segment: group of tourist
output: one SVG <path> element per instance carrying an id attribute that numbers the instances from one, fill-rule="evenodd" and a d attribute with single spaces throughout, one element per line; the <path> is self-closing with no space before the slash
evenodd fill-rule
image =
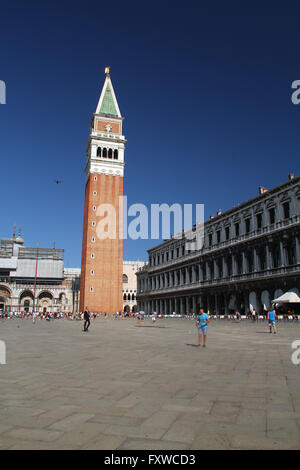
<path id="1" fill-rule="evenodd" d="M 65 318 L 69 320 L 84 320 L 83 331 L 88 332 L 92 318 L 94 319 L 109 316 L 105 313 L 99 313 L 89 312 L 87 306 L 84 312 L 78 314 L 74 313 L 40 312 L 1 312 L 1 318 L 4 319 L 18 318 L 25 319 L 32 319 L 34 324 L 37 320 L 44 320 L 48 321 Z M 196 325 L 198 329 L 198 346 L 206 347 L 207 343 L 207 335 L 208 327 L 211 317 L 209 313 L 204 312 L 204 308 L 201 308 L 197 317 L 193 314 L 191 318 L 196 320 Z M 268 323 L 270 333 L 276 334 L 277 332 L 276 324 L 278 320 L 278 316 L 274 305 L 270 310 L 266 312 L 266 319 Z M 144 317 L 144 312 L 139 312 L 130 314 L 127 312 L 116 312 L 114 316 L 115 319 L 125 318 L 133 316 L 142 321 Z M 250 315 L 251 321 L 257 321 L 259 317 L 255 310 L 253 309 Z M 234 317 L 235 320 L 239 322 L 242 317 L 240 312 L 236 311 Z M 152 322 L 155 323 L 158 316 L 156 312 L 151 313 Z M 248 314 L 245 318 L 249 318 Z M 294 313 L 290 311 L 289 313 Z"/>
<path id="2" fill-rule="evenodd" d="M 14 312 L 1 311 L 0 314 L 0 318 L 5 320 L 6 319 L 16 319 L 14 318 L 21 319 L 34 319 L 34 320 L 38 319 L 43 320 L 52 319 L 56 319 L 67 318 L 68 314 L 60 312 L 22 312 L 18 311 Z"/>
<path id="3" fill-rule="evenodd" d="M 201 308 L 198 315 L 197 319 L 196 324 L 198 328 L 198 346 L 206 347 L 207 339 L 207 335 L 208 325 L 210 321 L 210 315 L 204 312 L 204 308 Z M 267 313 L 266 320 L 267 318 L 270 335 L 272 333 L 277 334 L 277 329 L 276 324 L 278 319 L 274 305 L 272 307 Z M 236 317 L 239 322 L 241 317 L 239 312 L 236 312 Z M 254 322 L 255 320 L 256 313 L 254 309 Z M 201 341 L 203 337 L 203 342 Z"/>

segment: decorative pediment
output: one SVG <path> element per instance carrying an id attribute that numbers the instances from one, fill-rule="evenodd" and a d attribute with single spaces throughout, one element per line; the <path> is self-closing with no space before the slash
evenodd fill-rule
<path id="1" fill-rule="evenodd" d="M 290 199 L 290 195 L 289 191 L 286 191 L 280 195 L 280 201 L 281 203 L 290 201 L 291 197 Z"/>
<path id="2" fill-rule="evenodd" d="M 263 211 L 263 207 L 262 204 L 258 204 L 254 206 L 254 212 L 255 214 L 259 213 Z"/>
<path id="3" fill-rule="evenodd" d="M 224 228 L 230 225 L 231 225 L 231 221 L 228 217 L 228 219 L 225 219 L 223 222 L 223 226 Z"/>
<path id="4" fill-rule="evenodd" d="M 244 219 L 249 217 L 251 216 L 251 212 L 250 209 L 246 209 L 248 210 L 244 210 L 242 213 L 242 215 Z"/>
<path id="5" fill-rule="evenodd" d="M 275 199 L 273 198 L 271 198 L 266 201 L 266 206 L 267 208 L 271 208 L 275 207 L 276 203 L 275 204 Z"/>

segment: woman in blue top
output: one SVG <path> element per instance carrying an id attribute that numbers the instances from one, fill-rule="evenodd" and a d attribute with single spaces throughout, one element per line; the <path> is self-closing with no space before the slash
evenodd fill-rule
<path id="1" fill-rule="evenodd" d="M 206 347 L 207 337 L 207 326 L 210 320 L 209 321 L 210 318 L 208 314 L 204 312 L 203 308 L 201 308 L 199 313 L 197 322 L 198 330 L 198 346 L 201 346 L 202 338 L 203 335 L 203 347 Z"/>

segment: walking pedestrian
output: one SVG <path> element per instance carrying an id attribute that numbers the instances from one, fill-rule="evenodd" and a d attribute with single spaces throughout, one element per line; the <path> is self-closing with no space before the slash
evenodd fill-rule
<path id="1" fill-rule="evenodd" d="M 84 329 L 83 331 L 87 332 L 90 325 L 90 313 L 87 308 L 87 306 L 84 312 Z"/>
<path id="2" fill-rule="evenodd" d="M 275 309 L 273 308 L 272 310 L 268 311 L 267 320 L 268 320 L 270 335 L 272 332 L 272 328 L 275 335 L 277 333 L 276 324 L 277 317 Z"/>

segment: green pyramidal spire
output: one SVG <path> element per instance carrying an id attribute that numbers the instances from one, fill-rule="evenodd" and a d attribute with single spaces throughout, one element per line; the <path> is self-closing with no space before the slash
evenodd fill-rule
<path id="1" fill-rule="evenodd" d="M 106 67 L 105 70 L 106 77 L 98 103 L 96 110 L 96 114 L 101 113 L 99 114 L 104 114 L 113 116 L 117 118 L 121 118 L 121 115 L 117 101 L 114 91 L 109 72 L 110 67 Z"/>
<path id="2" fill-rule="evenodd" d="M 113 115 L 118 116 L 118 113 L 116 109 L 109 83 L 107 85 L 103 99 L 100 110 L 100 113 L 110 114 Z"/>

